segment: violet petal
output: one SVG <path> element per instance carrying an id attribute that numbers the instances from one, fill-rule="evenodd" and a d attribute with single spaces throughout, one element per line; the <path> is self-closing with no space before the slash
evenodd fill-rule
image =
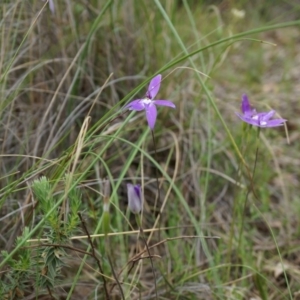
<path id="1" fill-rule="evenodd" d="M 242 115 L 238 113 L 235 114 L 240 118 L 240 119 L 249 124 L 256 126 L 260 126 L 259 124 L 259 120 L 257 119 L 253 119 L 249 117 Z"/>
<path id="2" fill-rule="evenodd" d="M 141 190 L 140 185 L 137 185 L 127 184 L 127 189 L 128 203 L 128 207 L 132 213 L 136 214 L 141 212 L 142 208 L 142 203 Z"/>
<path id="3" fill-rule="evenodd" d="M 242 100 L 241 109 L 244 114 L 247 113 L 252 112 L 252 111 L 248 98 L 246 94 L 243 94 L 242 96 Z"/>
<path id="4" fill-rule="evenodd" d="M 284 123 L 288 120 L 282 119 L 275 119 L 267 121 L 267 125 L 263 127 L 275 127 L 284 125 Z"/>
<path id="5" fill-rule="evenodd" d="M 154 98 L 157 94 L 160 88 L 161 77 L 163 77 L 160 74 L 156 76 L 155 76 L 151 81 L 148 88 L 147 95 L 150 99 L 154 99 Z"/>
<path id="6" fill-rule="evenodd" d="M 274 110 L 269 111 L 271 112 L 266 112 L 265 114 L 260 117 L 260 119 L 264 121 L 268 121 L 271 117 L 274 117 L 272 116 L 276 113 L 275 112 Z"/>
<path id="7" fill-rule="evenodd" d="M 144 105 L 141 100 L 142 99 L 136 99 L 138 100 L 134 100 L 125 106 L 125 108 L 128 108 L 130 110 L 140 111 L 144 109 Z"/>
<path id="8" fill-rule="evenodd" d="M 53 15 L 55 12 L 55 5 L 53 0 L 49 0 L 48 4 L 49 2 L 49 8 Z"/>
<path id="9" fill-rule="evenodd" d="M 165 106 L 173 108 L 176 108 L 175 104 L 168 100 L 155 100 L 152 102 L 156 105 L 161 106 Z"/>
<path id="10" fill-rule="evenodd" d="M 154 128 L 157 116 L 157 110 L 155 105 L 153 104 L 151 104 L 151 106 L 150 104 L 146 110 L 146 116 L 148 123 L 149 126 L 152 131 Z"/>

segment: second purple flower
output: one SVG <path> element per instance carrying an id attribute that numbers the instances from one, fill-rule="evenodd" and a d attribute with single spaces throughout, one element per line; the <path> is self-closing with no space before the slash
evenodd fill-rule
<path id="1" fill-rule="evenodd" d="M 263 112 L 257 113 L 257 111 L 251 107 L 248 98 L 246 94 L 243 94 L 242 99 L 241 109 L 243 114 L 237 113 L 236 114 L 240 119 L 249 124 L 254 126 L 261 127 L 274 127 L 281 126 L 288 120 L 282 119 L 272 119 L 273 115 L 274 116 L 275 112 L 276 111 L 272 110 L 268 112 Z"/>
<path id="2" fill-rule="evenodd" d="M 132 110 L 138 111 L 145 110 L 148 124 L 151 130 L 155 129 L 154 128 L 157 116 L 157 112 L 156 105 L 161 106 L 165 106 L 173 108 L 177 107 L 175 105 L 175 104 L 168 100 L 154 100 L 154 98 L 157 94 L 159 90 L 160 86 L 161 79 L 161 75 L 159 74 L 152 79 L 150 83 L 146 94 L 144 98 L 142 99 L 138 99 L 134 100 L 125 106 L 125 108 L 129 108 L 127 109 Z"/>

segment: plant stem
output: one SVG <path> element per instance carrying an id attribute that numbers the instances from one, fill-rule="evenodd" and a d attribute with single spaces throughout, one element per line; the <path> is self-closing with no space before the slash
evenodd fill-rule
<path id="1" fill-rule="evenodd" d="M 141 236 L 142 239 L 144 243 L 147 250 L 148 255 L 150 260 L 151 265 L 154 278 L 154 283 L 155 289 L 156 299 L 158 299 L 157 287 L 156 282 L 156 276 L 153 262 L 147 242 L 147 241 L 144 234 L 141 223 L 140 215 L 138 214 L 136 214 L 136 220 L 140 230 Z"/>
<path id="2" fill-rule="evenodd" d="M 93 258 L 96 260 L 99 270 L 100 271 L 103 282 L 104 289 L 106 298 L 108 300 L 110 299 L 109 293 L 108 292 L 106 280 L 104 275 L 100 260 L 98 258 L 96 255 L 95 249 L 93 243 L 93 242 L 88 231 L 84 221 L 80 213 L 78 211 L 78 215 L 80 219 L 82 226 L 85 232 L 88 237 L 88 241 L 89 241 L 91 247 L 92 253 Z"/>

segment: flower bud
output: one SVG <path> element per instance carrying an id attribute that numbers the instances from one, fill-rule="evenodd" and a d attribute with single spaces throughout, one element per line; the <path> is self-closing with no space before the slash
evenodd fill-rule
<path id="1" fill-rule="evenodd" d="M 129 208 L 132 213 L 137 214 L 141 212 L 142 208 L 142 196 L 141 189 L 140 185 L 127 184 L 128 205 Z"/>

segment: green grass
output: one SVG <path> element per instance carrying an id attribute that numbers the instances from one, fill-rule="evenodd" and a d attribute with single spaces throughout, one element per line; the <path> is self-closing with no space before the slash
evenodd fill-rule
<path id="1" fill-rule="evenodd" d="M 205 1 L 139 1 L 56 1 L 56 14 L 51 14 L 47 4 L 40 1 L 8 1 L 0 6 L 0 78 L 1 154 L 0 199 L 1 257 L 0 299 L 21 299 L 25 297 L 63 299 L 280 299 L 296 299 L 300 289 L 298 268 L 299 200 L 297 188 L 299 173 L 298 121 L 297 116 L 299 6 L 288 1 L 280 1 L 251 4 L 246 1 L 232 1 L 209 4 Z M 164 76 L 158 98 L 172 100 L 176 105 L 176 111 L 160 106 L 154 133 L 155 145 L 143 112 L 129 112 L 121 109 L 129 101 L 143 96 L 151 78 L 160 73 Z M 247 93 L 252 103 L 259 110 L 275 109 L 288 123 L 289 145 L 284 128 L 258 130 L 243 125 L 235 115 L 243 93 Z M 153 269 L 134 216 L 127 210 L 127 182 L 141 183 L 144 195 L 142 221 L 153 263 Z M 106 177 L 111 184 L 109 222 L 104 213 L 105 193 L 103 184 Z M 232 9 L 244 10 L 242 19 L 232 13 Z M 158 198 L 157 177 L 160 191 Z"/>

